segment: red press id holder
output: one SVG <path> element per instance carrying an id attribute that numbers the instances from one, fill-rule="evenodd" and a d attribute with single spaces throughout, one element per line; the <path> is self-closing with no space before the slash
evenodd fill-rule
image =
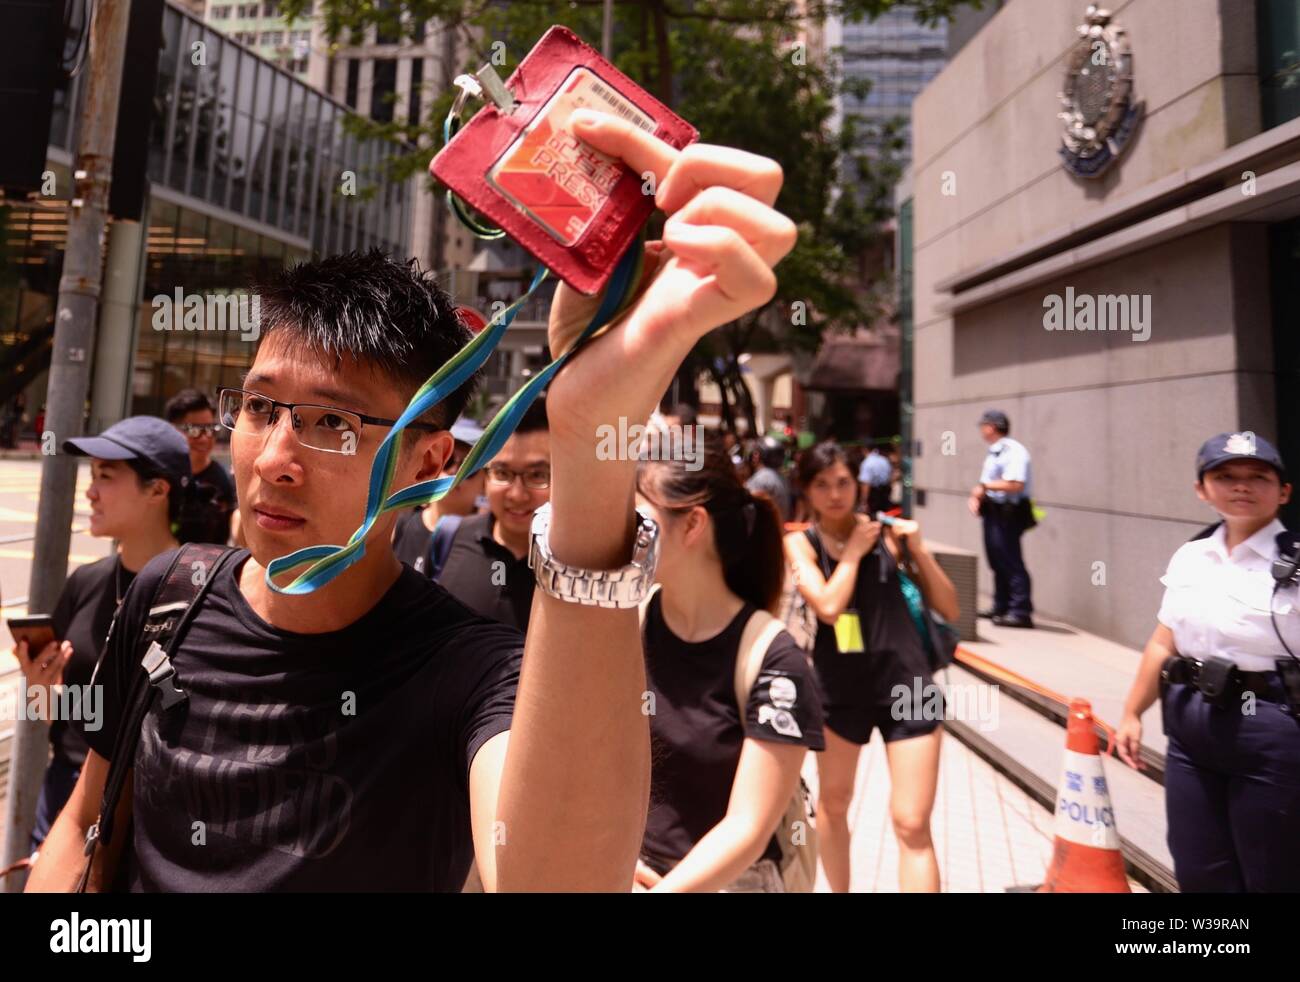
<path id="1" fill-rule="evenodd" d="M 505 82 L 505 104 L 489 101 L 432 160 L 431 172 L 454 193 L 500 226 L 503 231 L 578 292 L 591 296 L 604 288 L 618 263 L 654 210 L 654 196 L 643 192 L 643 179 L 622 163 L 574 136 L 564 125 L 575 108 L 587 107 L 622 117 L 680 150 L 699 139 L 699 132 L 630 79 L 567 28 L 551 27 Z"/>

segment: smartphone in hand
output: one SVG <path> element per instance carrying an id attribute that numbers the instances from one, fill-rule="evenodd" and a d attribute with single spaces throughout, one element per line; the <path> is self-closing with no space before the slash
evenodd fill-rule
<path id="1" fill-rule="evenodd" d="M 51 615 L 32 615 L 24 617 L 10 618 L 6 622 L 15 643 L 26 640 L 28 644 L 28 656 L 33 657 L 56 639 Z"/>

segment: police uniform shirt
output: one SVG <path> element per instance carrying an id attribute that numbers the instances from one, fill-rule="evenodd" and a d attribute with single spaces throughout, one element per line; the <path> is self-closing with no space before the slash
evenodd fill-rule
<path id="1" fill-rule="evenodd" d="M 986 490 L 986 496 L 990 501 L 1015 503 L 1022 497 L 1032 497 L 1030 456 L 1024 445 L 1009 437 L 1004 436 L 989 446 L 981 471 L 980 482 L 999 481 L 1009 481 L 1024 482 L 1023 492 L 1015 493 L 998 490 Z"/>
<path id="2" fill-rule="evenodd" d="M 1276 537 L 1286 528 L 1276 519 L 1227 553 L 1225 525 L 1221 525 L 1208 537 L 1183 544 L 1173 556 L 1161 581 L 1166 589 L 1157 620 L 1172 631 L 1177 652 L 1200 660 L 1212 654 L 1232 659 L 1242 671 L 1273 671 L 1276 659 L 1287 657 L 1270 622 L 1270 608 L 1289 649 L 1300 656 L 1300 609 L 1294 583 L 1273 593 L 1274 581 L 1269 570 L 1278 552 Z"/>
<path id="3" fill-rule="evenodd" d="M 858 475 L 858 481 L 874 487 L 879 486 L 886 486 L 892 483 L 892 464 L 884 455 L 873 449 L 861 462 Z"/>

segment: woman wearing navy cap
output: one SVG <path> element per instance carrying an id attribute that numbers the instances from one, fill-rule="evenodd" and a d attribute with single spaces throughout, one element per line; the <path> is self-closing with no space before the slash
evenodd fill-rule
<path id="1" fill-rule="evenodd" d="M 39 652 L 31 653 L 25 640 L 12 649 L 20 664 L 29 690 L 48 685 L 89 686 L 117 606 L 137 573 L 152 557 L 179 546 L 174 533 L 180 506 L 180 491 L 191 478 L 187 439 L 163 419 L 142 416 L 124 419 L 97 436 L 63 441 L 63 452 L 91 458 L 91 482 L 86 494 L 91 506 L 90 535 L 119 540 L 116 554 L 78 568 L 68 577 L 51 618 L 56 640 Z M 76 783 L 88 749 L 80 730 L 59 718 L 49 725 L 53 753 L 38 800 L 31 845 L 34 851 L 41 845 Z"/>
<path id="2" fill-rule="evenodd" d="M 1300 891 L 1300 617 L 1296 581 L 1296 539 L 1277 518 L 1292 493 L 1282 460 L 1271 444 L 1249 432 L 1217 435 L 1202 446 L 1197 462 L 1196 494 L 1220 515 L 1221 522 L 1177 549 L 1163 578 L 1164 596 L 1117 734 L 1120 757 L 1136 769 L 1142 729 L 1140 716 L 1160 695 L 1167 746 L 1165 777 L 1168 840 L 1180 889 L 1185 892 Z"/>

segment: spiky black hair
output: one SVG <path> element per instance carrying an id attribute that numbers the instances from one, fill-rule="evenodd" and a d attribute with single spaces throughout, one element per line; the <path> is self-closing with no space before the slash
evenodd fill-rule
<path id="1" fill-rule="evenodd" d="M 471 339 L 471 332 L 455 314 L 455 302 L 415 260 L 399 261 L 375 248 L 363 253 L 355 251 L 288 267 L 254 288 L 260 299 L 261 339 L 277 334 L 293 350 L 332 357 L 338 366 L 346 355 L 354 357 L 397 382 L 407 398 Z M 479 382 L 480 372 L 422 417 L 443 429 L 459 417 Z"/>

